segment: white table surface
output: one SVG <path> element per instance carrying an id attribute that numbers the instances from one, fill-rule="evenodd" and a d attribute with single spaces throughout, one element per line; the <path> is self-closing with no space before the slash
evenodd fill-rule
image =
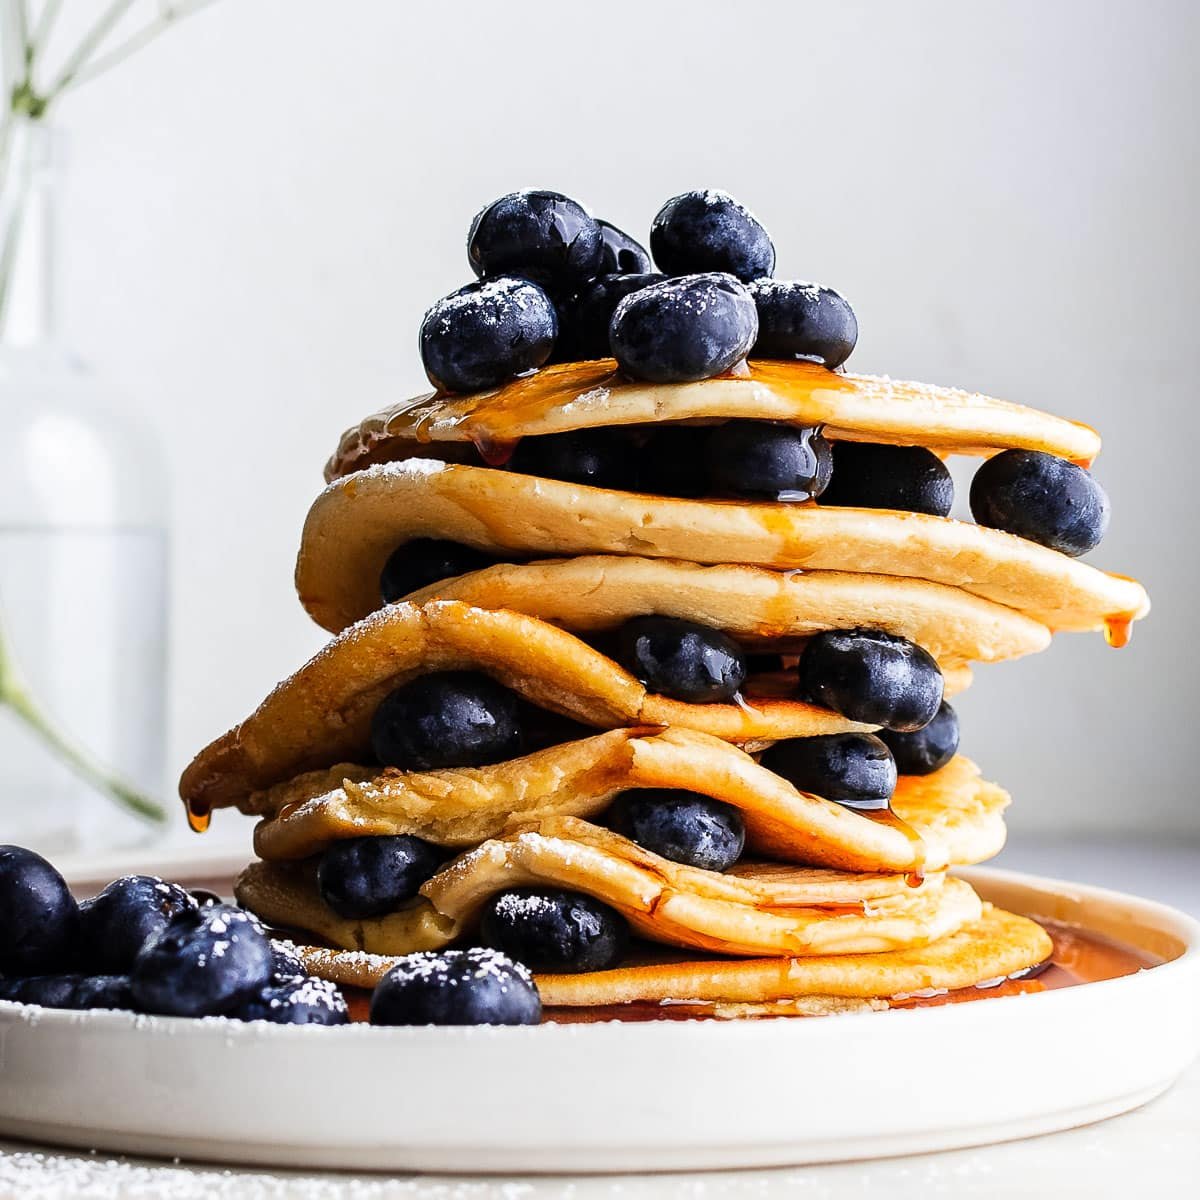
<path id="1" fill-rule="evenodd" d="M 1189 1195 L 1200 1178 L 1200 1066 L 1197 1062 L 1167 1094 L 1138 1111 L 1093 1126 L 1008 1144 L 907 1158 L 778 1170 L 659 1176 L 504 1178 L 351 1175 L 328 1172 L 264 1172 L 167 1163 L 0 1142 L 0 1199 L 51 1200 L 86 1197 L 107 1200 L 172 1200 L 297 1197 L 307 1200 L 540 1200 L 545 1197 L 679 1200 L 693 1197 L 836 1200 L 883 1196 L 890 1200 L 924 1200 L 941 1196 L 962 1200 L 1014 1196 L 1100 1199 L 1128 1195 Z M 1018 842 L 1005 851 L 999 866 L 1114 886 L 1168 902 L 1200 916 L 1200 845 L 1174 844 L 1131 847 L 1106 843 Z M 963 1078 L 963 1103 L 969 1103 L 970 1080 Z"/>

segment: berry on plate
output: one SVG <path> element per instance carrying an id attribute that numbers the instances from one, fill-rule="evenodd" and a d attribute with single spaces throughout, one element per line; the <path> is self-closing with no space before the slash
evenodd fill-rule
<path id="1" fill-rule="evenodd" d="M 183 910 L 146 944 L 135 961 L 131 977 L 133 997 L 139 1008 L 146 1012 L 192 1017 L 227 1014 L 270 983 L 273 966 L 272 946 L 257 919 L 245 911 L 225 904 Z"/>
<path id="2" fill-rule="evenodd" d="M 150 875 L 127 875 L 112 882 L 96 896 L 80 905 L 80 954 L 98 971 L 105 974 L 127 973 L 144 944 L 159 932 L 180 912 L 197 907 L 196 898 L 181 886 Z"/>
<path id="3" fill-rule="evenodd" d="M 1 845 L 0 850 L 0 975 L 37 973 L 66 965 L 74 949 L 79 917 L 78 907 L 62 875 L 45 859 L 31 850 L 13 845 Z"/>
<path id="4" fill-rule="evenodd" d="M 408 955 L 387 972 L 375 989 L 368 1014 L 371 1024 L 390 1026 L 423 1025 L 534 1025 L 541 1020 L 541 1000 L 528 969 L 492 949 L 476 948 L 438 952 L 422 952 Z"/>
<path id="5" fill-rule="evenodd" d="M 251 997 L 229 1015 L 244 1021 L 265 1021 L 277 1024 L 315 1025 L 330 1026 L 347 1024 L 350 1018 L 347 1003 L 340 989 L 331 982 L 313 977 L 302 976 L 279 983 L 272 983 Z"/>

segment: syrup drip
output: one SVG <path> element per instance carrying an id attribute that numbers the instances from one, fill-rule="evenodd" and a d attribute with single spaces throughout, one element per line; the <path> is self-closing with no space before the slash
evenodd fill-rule
<path id="1" fill-rule="evenodd" d="M 1104 634 L 1107 644 L 1112 647 L 1118 649 L 1126 647 L 1131 639 L 1132 625 L 1134 618 L 1132 614 L 1120 614 L 1106 617 L 1104 621 Z"/>
<path id="2" fill-rule="evenodd" d="M 496 468 L 505 466 L 511 458 L 520 439 L 514 438 L 493 439 L 481 434 L 471 435 L 471 439 L 481 459 L 490 467 Z"/>
<path id="3" fill-rule="evenodd" d="M 204 801 L 188 800 L 185 806 L 187 821 L 193 832 L 202 834 L 208 830 L 211 822 L 211 806 Z"/>
<path id="4" fill-rule="evenodd" d="M 906 882 L 909 887 L 919 887 L 924 883 L 925 875 L 924 867 L 926 855 L 925 845 L 919 833 L 899 817 L 890 806 L 882 808 L 857 810 L 865 817 L 877 823 L 895 829 L 906 837 L 913 849 L 916 865 L 906 876 Z"/>

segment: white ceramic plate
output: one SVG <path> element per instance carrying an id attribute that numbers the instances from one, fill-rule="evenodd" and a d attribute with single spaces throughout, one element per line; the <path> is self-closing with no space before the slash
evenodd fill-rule
<path id="1" fill-rule="evenodd" d="M 530 1028 L 309 1028 L 43 1010 L 0 1002 L 0 1135 L 106 1150 L 271 1165 L 466 1172 L 584 1172 L 753 1167 L 874 1157 L 974 1145 L 1063 1129 L 1131 1110 L 1166 1089 L 1194 1057 L 1200 1042 L 1200 925 L 1173 909 L 1118 893 L 1003 872 L 965 872 L 982 894 L 1009 909 L 1078 925 L 1174 961 L 1133 976 L 1056 991 L 942 1007 L 821 1019 L 552 1025 Z"/>

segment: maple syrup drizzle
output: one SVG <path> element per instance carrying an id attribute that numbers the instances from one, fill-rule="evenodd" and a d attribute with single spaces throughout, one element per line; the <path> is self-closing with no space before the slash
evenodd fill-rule
<path id="1" fill-rule="evenodd" d="M 497 468 L 505 466 L 511 458 L 520 439 L 516 438 L 493 439 L 481 434 L 473 434 L 470 439 L 480 457 L 487 466 Z"/>
<path id="2" fill-rule="evenodd" d="M 922 886 L 925 876 L 926 847 L 920 834 L 910 825 L 898 816 L 889 805 L 875 809 L 856 809 L 861 815 L 877 823 L 895 829 L 906 837 L 913 849 L 915 865 L 905 878 L 906 884 L 914 888 Z"/>
<path id="3" fill-rule="evenodd" d="M 609 358 L 547 366 L 493 390 L 465 395 L 439 393 L 420 399 L 391 415 L 384 436 L 393 437 L 406 427 L 419 442 L 432 440 L 435 428 L 441 436 L 455 429 L 460 436 L 473 437 L 475 433 L 502 440 L 524 424 L 544 418 L 551 410 L 569 405 L 591 408 L 604 406 L 615 390 L 647 386 L 621 376 L 613 359 Z M 758 359 L 738 363 L 721 377 L 765 385 L 776 397 L 789 401 L 793 410 L 787 418 L 809 424 L 836 423 L 843 393 L 866 398 L 881 390 L 919 397 L 954 391 L 833 372 L 815 363 Z M 964 447 L 962 435 L 931 447 L 936 452 L 992 452 L 995 445 Z M 837 428 L 837 436 L 885 441 L 887 437 Z M 1091 458 L 1080 456 L 1070 460 L 1086 469 L 1091 466 Z M 1061 422 L 1092 432 L 1080 422 Z"/>
<path id="4" fill-rule="evenodd" d="M 205 833 L 209 828 L 211 821 L 211 806 L 205 801 L 190 799 L 186 801 L 185 808 L 188 825 L 195 833 Z"/>
<path id="5" fill-rule="evenodd" d="M 1104 634 L 1107 644 L 1111 647 L 1118 649 L 1126 647 L 1130 643 L 1132 632 L 1132 625 L 1135 618 L 1133 614 L 1119 614 L 1106 617 L 1104 621 Z"/>

